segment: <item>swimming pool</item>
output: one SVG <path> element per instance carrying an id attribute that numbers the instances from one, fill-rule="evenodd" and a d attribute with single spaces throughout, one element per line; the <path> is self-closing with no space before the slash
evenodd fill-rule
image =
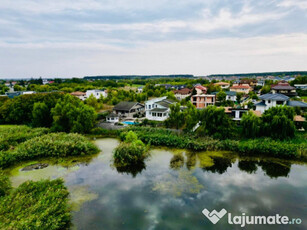
<path id="1" fill-rule="evenodd" d="M 138 124 L 132 121 L 125 121 L 121 123 L 124 123 L 122 124 L 133 125 Z"/>

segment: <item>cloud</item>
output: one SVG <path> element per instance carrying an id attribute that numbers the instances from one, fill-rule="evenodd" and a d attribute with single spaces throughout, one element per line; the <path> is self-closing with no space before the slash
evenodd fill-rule
<path id="1" fill-rule="evenodd" d="M 284 7 L 288 7 L 286 8 L 293 7 L 297 7 L 301 9 L 306 10 L 307 8 L 307 1 L 305 0 L 283 0 L 282 2 L 278 4 L 279 6 Z"/>

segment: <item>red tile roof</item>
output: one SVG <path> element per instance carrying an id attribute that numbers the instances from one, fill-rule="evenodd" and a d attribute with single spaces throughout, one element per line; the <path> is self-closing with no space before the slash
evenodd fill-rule
<path id="1" fill-rule="evenodd" d="M 251 87 L 247 85 L 239 85 L 235 86 L 232 86 L 231 89 L 250 89 Z"/>

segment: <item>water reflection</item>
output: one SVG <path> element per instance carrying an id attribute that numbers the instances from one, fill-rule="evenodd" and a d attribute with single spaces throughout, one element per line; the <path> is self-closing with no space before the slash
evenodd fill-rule
<path id="1" fill-rule="evenodd" d="M 132 175 L 133 178 L 137 176 L 137 174 L 141 173 L 144 170 L 146 170 L 146 165 L 144 161 L 143 161 L 136 164 L 123 166 L 113 165 L 115 164 L 111 165 L 116 168 L 117 172 L 123 174 Z"/>
<path id="2" fill-rule="evenodd" d="M 260 166 L 261 170 L 262 169 L 265 174 L 271 178 L 288 177 L 291 169 L 291 163 L 286 161 L 280 161 L 276 159 L 274 163 L 274 159 L 262 160 L 253 158 L 245 159 L 240 159 L 237 155 L 227 152 L 226 151 L 225 155 L 219 153 L 213 152 L 201 152 L 203 153 L 185 152 L 186 162 L 183 154 L 174 154 L 170 161 L 170 168 L 177 170 L 185 166 L 189 170 L 194 170 L 198 165 L 205 172 L 209 172 L 214 173 L 223 174 L 237 162 L 237 165 L 240 170 L 248 173 L 249 174 L 255 174 Z"/>
<path id="3" fill-rule="evenodd" d="M 273 215 L 277 213 L 295 218 L 301 218 L 304 222 L 296 229 L 307 229 L 306 207 L 307 201 L 307 181 L 305 177 L 307 170 L 306 165 L 274 159 L 239 157 L 235 153 L 223 152 L 194 152 L 164 148 L 152 148 L 151 155 L 142 165 L 131 168 L 117 168 L 112 165 L 112 152 L 119 142 L 115 139 L 103 139 L 96 142 L 103 152 L 84 164 L 72 161 L 70 166 L 48 164 L 46 168 L 28 172 L 19 170 L 20 168 L 13 169 L 12 181 L 18 181 L 48 177 L 53 178 L 62 177 L 71 193 L 71 199 L 75 211 L 72 212 L 74 229 L 96 230 L 101 229 L 115 230 L 119 229 L 132 230 L 144 229 L 148 230 L 181 229 L 191 229 L 195 230 L 210 229 L 242 229 L 237 226 L 229 226 L 224 218 L 216 225 L 212 225 L 201 213 L 203 208 L 219 210 L 223 208 L 234 214 L 246 213 L 250 215 Z M 286 226 L 253 226 L 246 229 L 289 229 Z M 45 163 L 38 161 L 34 163 Z"/>

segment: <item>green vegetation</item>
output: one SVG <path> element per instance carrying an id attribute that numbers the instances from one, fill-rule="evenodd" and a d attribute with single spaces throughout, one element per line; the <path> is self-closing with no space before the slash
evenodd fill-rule
<path id="1" fill-rule="evenodd" d="M 134 132 L 130 131 L 123 136 L 123 137 L 125 141 L 122 143 L 115 149 L 113 157 L 115 166 L 119 166 L 136 165 L 142 163 L 147 156 L 147 152 L 148 148 L 146 146 L 142 141 L 138 139 L 137 135 Z"/>
<path id="2" fill-rule="evenodd" d="M 0 200 L 1 198 L 1 197 L 6 195 L 9 194 L 9 193 L 11 189 L 11 184 L 9 179 L 7 175 L 4 174 L 2 170 L 0 170 Z"/>
<path id="3" fill-rule="evenodd" d="M 25 126 L 19 126 L 3 125 L 5 126 L 0 126 L 0 151 L 4 151 L 9 149 L 13 149 L 16 145 L 32 138 L 40 136 L 48 133 L 50 129 L 44 128 L 32 128 Z"/>
<path id="4" fill-rule="evenodd" d="M 58 157 L 75 156 L 79 156 L 89 154 L 97 153 L 98 151 L 97 147 L 86 138 L 78 134 L 55 133 L 51 133 L 30 139 L 24 142 L 17 146 L 14 150 L 8 151 L 4 151 L 0 152 L 0 167 L 6 167 L 18 162 L 43 157 Z"/>
<path id="5" fill-rule="evenodd" d="M 291 158 L 295 158 L 304 160 L 307 159 L 307 149 L 306 136 L 299 137 L 284 141 L 274 140 L 270 138 L 244 139 L 239 141 L 230 139 L 220 140 L 207 137 L 198 137 L 194 135 L 179 134 L 163 129 L 138 127 L 134 127 L 129 130 L 133 130 L 137 135 L 139 139 L 146 143 L 156 146 L 165 146 L 186 149 L 190 149 L 196 151 L 209 151 L 224 150 L 237 152 L 242 155 L 262 155 L 270 157 Z M 123 138 L 125 136 L 125 132 L 122 135 Z"/>
<path id="6" fill-rule="evenodd" d="M 68 196 L 69 194 L 62 179 L 55 180 L 44 180 L 36 182 L 28 181 L 22 184 L 16 189 L 13 190 L 8 194 L 0 198 L 0 229 L 16 229 L 20 230 L 27 229 L 52 230 L 63 229 L 68 229 L 70 224 L 70 217 L 71 219 L 70 210 L 68 204 Z M 0 182 L 1 184 L 1 177 Z"/>
<path id="7" fill-rule="evenodd" d="M 91 107 L 86 105 L 78 99 L 70 95 L 65 95 L 65 97 L 59 100 L 55 106 L 51 111 L 53 118 L 52 130 L 55 131 L 74 132 L 83 133 L 87 133 L 94 127 L 96 116 L 95 110 Z"/>

